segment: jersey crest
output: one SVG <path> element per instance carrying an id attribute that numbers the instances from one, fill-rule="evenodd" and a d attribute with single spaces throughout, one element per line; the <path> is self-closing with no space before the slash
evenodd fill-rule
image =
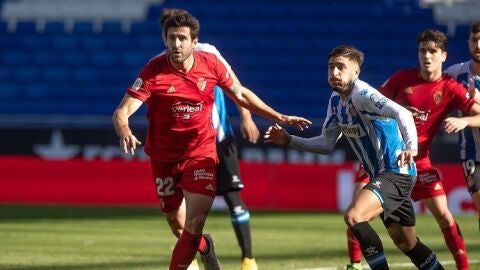
<path id="1" fill-rule="evenodd" d="M 202 77 L 203 78 L 199 78 L 197 81 L 197 86 L 199 89 L 199 90 L 203 92 L 205 90 L 207 83 L 206 79 Z"/>
<path id="2" fill-rule="evenodd" d="M 443 99 L 443 93 L 440 91 L 436 91 L 433 95 L 433 99 L 435 104 L 436 104 L 440 103 Z"/>

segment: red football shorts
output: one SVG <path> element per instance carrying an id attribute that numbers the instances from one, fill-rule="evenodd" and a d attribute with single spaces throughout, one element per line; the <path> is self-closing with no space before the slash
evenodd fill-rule
<path id="1" fill-rule="evenodd" d="M 361 164 L 357 172 L 354 183 L 361 183 L 366 184 L 370 181 L 369 177 L 364 168 Z"/>
<path id="2" fill-rule="evenodd" d="M 167 213 L 175 210 L 179 208 L 183 199 L 183 190 L 193 193 L 215 197 L 216 189 L 216 172 L 217 160 L 213 158 L 202 158 L 200 159 L 191 159 L 178 162 L 161 162 L 151 159 L 151 166 L 157 194 L 163 212 Z"/>
<path id="3" fill-rule="evenodd" d="M 446 194 L 442 182 L 442 178 L 441 174 L 439 170 L 433 167 L 429 167 L 427 168 L 417 169 L 417 179 L 414 187 L 411 194 L 411 198 L 416 201 L 423 199 L 431 198 L 437 196 Z"/>

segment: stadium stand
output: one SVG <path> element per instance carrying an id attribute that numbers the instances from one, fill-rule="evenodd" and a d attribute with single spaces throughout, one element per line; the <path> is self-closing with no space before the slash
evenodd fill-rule
<path id="1" fill-rule="evenodd" d="M 327 1 L 307 0 L 298 3 L 286 0 L 272 1 L 213 1 L 107 0 L 0 0 L 0 114 L 14 116 L 19 114 L 110 115 L 144 63 L 163 49 L 158 22 L 158 15 L 163 7 L 185 8 L 198 17 L 202 24 L 201 41 L 215 44 L 232 65 L 244 83 L 269 103 L 283 112 L 314 117 L 322 115 L 328 96 L 326 77 L 326 56 L 330 49 L 341 43 L 353 43 L 367 54 L 362 73 L 363 79 L 378 87 L 394 70 L 417 65 L 415 40 L 417 33 L 427 28 L 435 28 L 446 31 L 446 27 L 434 22 L 432 9 L 421 8 L 416 0 L 364 0 Z M 457 35 L 452 37 L 448 63 L 454 63 L 467 58 L 465 39 L 466 25 L 456 26 Z M 231 113 L 236 114 L 234 106 L 230 106 Z"/>

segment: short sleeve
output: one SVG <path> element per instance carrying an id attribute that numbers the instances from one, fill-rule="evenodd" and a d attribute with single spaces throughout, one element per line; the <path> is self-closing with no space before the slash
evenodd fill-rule
<path id="1" fill-rule="evenodd" d="M 148 65 L 143 68 L 139 75 L 132 85 L 128 88 L 127 93 L 127 94 L 144 102 L 148 100 L 148 99 L 151 95 L 151 93 L 149 89 L 150 82 L 154 76 L 152 76 L 153 72 L 149 69 Z"/>

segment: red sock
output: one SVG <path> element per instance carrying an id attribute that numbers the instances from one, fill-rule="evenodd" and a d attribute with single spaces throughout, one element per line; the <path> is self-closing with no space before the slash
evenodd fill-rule
<path id="1" fill-rule="evenodd" d="M 201 253 L 204 254 L 205 254 L 208 249 L 208 243 L 203 236 L 202 234 L 202 237 L 201 237 L 199 245 L 197 250 Z"/>
<path id="2" fill-rule="evenodd" d="M 196 254 L 199 243 L 202 236 L 201 234 L 194 235 L 189 232 L 184 230 L 182 234 L 178 240 L 173 251 L 172 256 L 171 262 L 169 270 L 183 270 L 187 269 L 189 265 L 192 261 Z"/>
<path id="3" fill-rule="evenodd" d="M 456 265 L 457 269 L 464 270 L 468 269 L 468 260 L 467 253 L 464 240 L 460 230 L 457 223 L 453 223 L 450 227 L 446 228 L 442 228 L 442 232 L 444 236 L 447 246 L 452 254 L 454 258 Z"/>
<path id="4" fill-rule="evenodd" d="M 347 228 L 347 239 L 348 249 L 348 253 L 350 260 L 351 263 L 356 263 L 361 262 L 362 255 L 359 241 L 357 239 L 354 235 L 350 228 Z"/>

